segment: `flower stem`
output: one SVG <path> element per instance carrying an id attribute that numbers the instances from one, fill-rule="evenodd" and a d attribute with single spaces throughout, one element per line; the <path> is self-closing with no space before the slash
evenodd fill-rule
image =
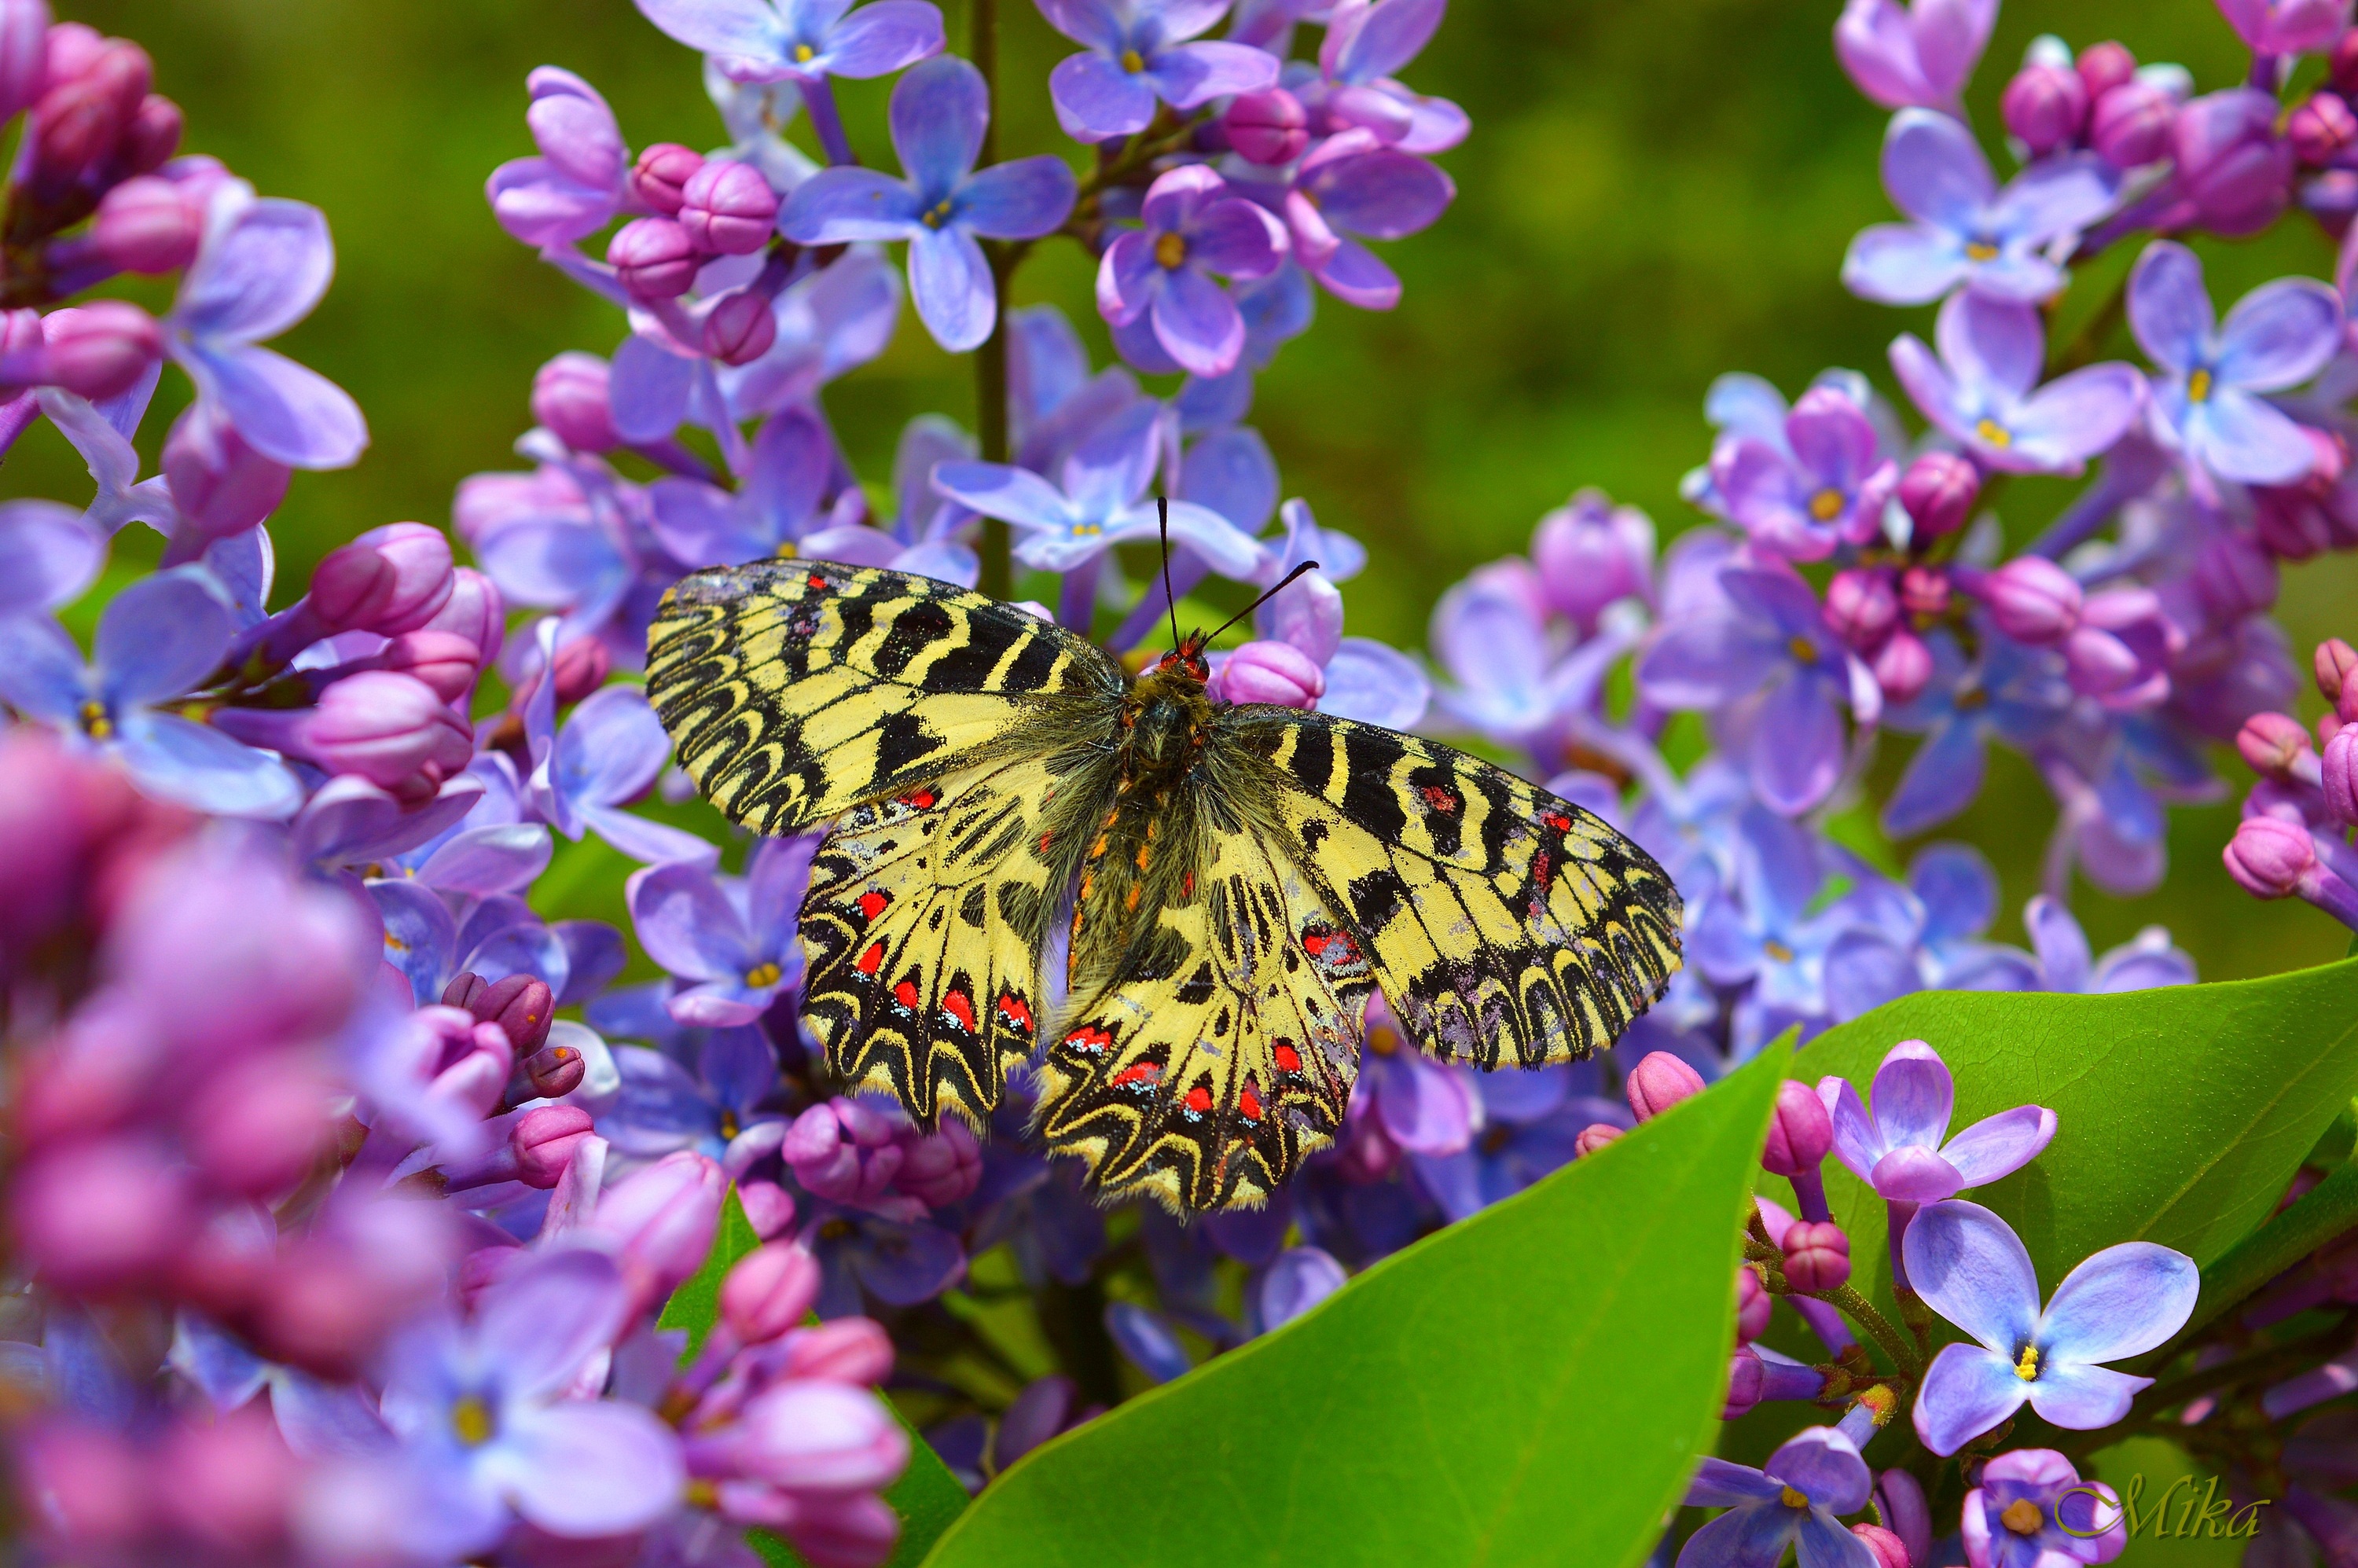
<path id="1" fill-rule="evenodd" d="M 1022 253 L 987 245 L 997 305 L 991 333 L 975 352 L 977 435 L 979 458 L 985 462 L 1004 463 L 1010 460 L 1006 327 L 1010 283 Z M 976 166 L 986 168 L 998 161 L 998 0 L 971 0 L 969 59 L 986 83 L 988 112 Z M 980 526 L 979 589 L 987 596 L 1004 600 L 1012 598 L 1013 581 L 1009 527 L 1003 521 L 986 517 Z"/>
<path id="2" fill-rule="evenodd" d="M 1923 1363 L 1901 1333 L 1855 1287 L 1846 1284 L 1831 1291 L 1814 1292 L 1814 1299 L 1825 1302 L 1853 1319 L 1873 1337 L 1911 1384 L 1920 1379 Z"/>
<path id="3" fill-rule="evenodd" d="M 2102 304 L 2074 337 L 2053 354 L 2049 364 L 2049 378 L 2061 375 L 2093 362 L 2125 315 L 2128 275 L 2125 274 Z"/>

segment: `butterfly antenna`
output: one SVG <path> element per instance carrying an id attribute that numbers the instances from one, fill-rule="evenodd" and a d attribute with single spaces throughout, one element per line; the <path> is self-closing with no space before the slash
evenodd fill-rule
<path id="1" fill-rule="evenodd" d="M 1175 651 L 1180 647 L 1181 640 L 1175 615 L 1175 594 L 1173 589 L 1170 570 L 1170 547 L 1168 535 L 1168 502 L 1166 497 L 1157 495 L 1157 503 L 1161 532 L 1162 568 L 1166 592 L 1166 605 L 1169 612 L 1172 638 L 1172 648 Z"/>
<path id="2" fill-rule="evenodd" d="M 1252 612 L 1304 574 L 1318 568 L 1320 563 L 1310 559 L 1295 567 L 1286 576 L 1217 629 L 1203 639 L 1203 645 L 1206 646 L 1226 630 Z"/>

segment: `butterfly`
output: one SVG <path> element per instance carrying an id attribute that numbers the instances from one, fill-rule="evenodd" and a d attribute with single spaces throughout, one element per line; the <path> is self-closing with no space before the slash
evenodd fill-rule
<path id="1" fill-rule="evenodd" d="M 668 590 L 651 629 L 646 688 L 688 774 L 730 819 L 765 836 L 833 824 L 815 856 L 800 925 L 807 962 L 802 1013 L 845 1086 L 890 1093 L 929 1131 L 946 1112 L 985 1125 L 1011 1071 L 1038 1057 L 1036 1129 L 1051 1152 L 1079 1156 L 1103 1198 L 1149 1194 L 1179 1213 L 1260 1205 L 1341 1128 L 1376 989 L 1427 1053 L 1485 1068 L 1586 1057 L 1661 995 L 1680 961 L 1681 897 L 1655 860 L 1595 816 L 1487 762 L 1418 737 L 1316 712 L 1213 701 L 1203 633 L 1180 639 L 1135 679 L 1094 643 L 1021 609 L 928 578 L 812 560 L 784 559 L 692 573 Z M 1065 971 L 1055 1001 L 1043 970 L 1054 962 Z"/>

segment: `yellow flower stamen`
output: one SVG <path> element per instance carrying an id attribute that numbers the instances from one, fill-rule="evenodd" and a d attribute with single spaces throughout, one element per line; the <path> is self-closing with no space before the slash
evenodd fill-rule
<path id="1" fill-rule="evenodd" d="M 801 43 L 795 46 L 793 52 L 793 58 L 796 63 L 806 63 L 815 58 L 817 52 L 814 48 L 806 43 Z"/>
<path id="2" fill-rule="evenodd" d="M 1154 254 L 1157 264 L 1167 270 L 1175 270 L 1183 265 L 1187 255 L 1187 245 L 1185 240 L 1175 232 L 1165 232 L 1157 238 L 1154 246 Z"/>
<path id="3" fill-rule="evenodd" d="M 2200 403 L 2207 401 L 2212 389 L 2213 380 L 2211 371 L 2197 368 L 2188 376 L 2187 392 L 2190 402 Z"/>
<path id="4" fill-rule="evenodd" d="M 1781 942 L 1772 938 L 1763 942 L 1763 951 L 1773 960 L 1779 963 L 1787 963 L 1792 961 L 1795 956 L 1793 949 Z"/>
<path id="5" fill-rule="evenodd" d="M 1780 1495 L 1780 1500 L 1785 1507 L 1797 1510 L 1805 1509 L 1809 1507 L 1809 1501 L 1805 1495 L 1790 1486 L 1784 1486 Z"/>
<path id="6" fill-rule="evenodd" d="M 1789 640 L 1788 652 L 1798 664 L 1808 665 L 1815 663 L 1818 657 L 1814 644 L 1807 638 L 1797 633 Z"/>
<path id="7" fill-rule="evenodd" d="M 2012 433 L 1991 418 L 1984 417 L 1976 423 L 1975 431 L 1980 438 L 1990 445 L 2002 449 L 2009 448 L 2013 439 Z"/>
<path id="8" fill-rule="evenodd" d="M 493 1433 L 494 1424 L 490 1407 L 481 1396 L 472 1393 L 460 1397 L 451 1406 L 450 1420 L 453 1432 L 461 1443 L 470 1447 L 478 1446 L 488 1441 Z"/>
<path id="9" fill-rule="evenodd" d="M 746 971 L 744 983 L 751 989 L 760 989 L 776 985 L 782 978 L 782 968 L 774 961 L 765 961 Z"/>
<path id="10" fill-rule="evenodd" d="M 103 741 L 110 739 L 114 732 L 114 726 L 103 705 L 94 698 L 81 703 L 79 714 L 84 730 L 92 740 Z"/>
<path id="11" fill-rule="evenodd" d="M 2027 1382 L 2036 1380 L 2039 1374 L 2039 1353 L 2035 1346 L 2027 1345 L 2023 1348 L 2018 1361 L 2014 1369 L 2017 1377 Z"/>
<path id="12" fill-rule="evenodd" d="M 1844 508 L 1844 497 L 1839 490 L 1828 486 L 1816 492 L 1810 500 L 1809 510 L 1812 517 L 1819 522 L 1830 522 L 1839 515 Z"/>
<path id="13" fill-rule="evenodd" d="M 1975 262 L 1985 262 L 1996 259 L 2000 254 L 1998 246 L 1985 241 L 1973 241 L 1966 245 L 1965 253 L 1969 260 Z"/>
<path id="14" fill-rule="evenodd" d="M 2000 1521 L 2009 1531 L 2026 1536 L 2037 1533 L 2044 1523 L 2044 1514 L 2038 1505 L 2028 1498 L 2018 1498 L 2007 1506 L 2000 1514 Z"/>
<path id="15" fill-rule="evenodd" d="M 1125 71 L 1133 74 L 1141 73 L 1145 68 L 1145 63 L 1140 52 L 1134 49 L 1125 49 L 1120 58 L 1120 62 Z"/>

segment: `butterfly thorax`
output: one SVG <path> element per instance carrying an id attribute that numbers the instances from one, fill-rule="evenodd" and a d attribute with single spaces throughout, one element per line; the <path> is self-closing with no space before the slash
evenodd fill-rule
<path id="1" fill-rule="evenodd" d="M 1149 668 L 1125 696 L 1121 719 L 1120 769 L 1124 795 L 1152 798 L 1163 795 L 1184 779 L 1198 759 L 1213 716 L 1200 658 L 1174 654 Z"/>

